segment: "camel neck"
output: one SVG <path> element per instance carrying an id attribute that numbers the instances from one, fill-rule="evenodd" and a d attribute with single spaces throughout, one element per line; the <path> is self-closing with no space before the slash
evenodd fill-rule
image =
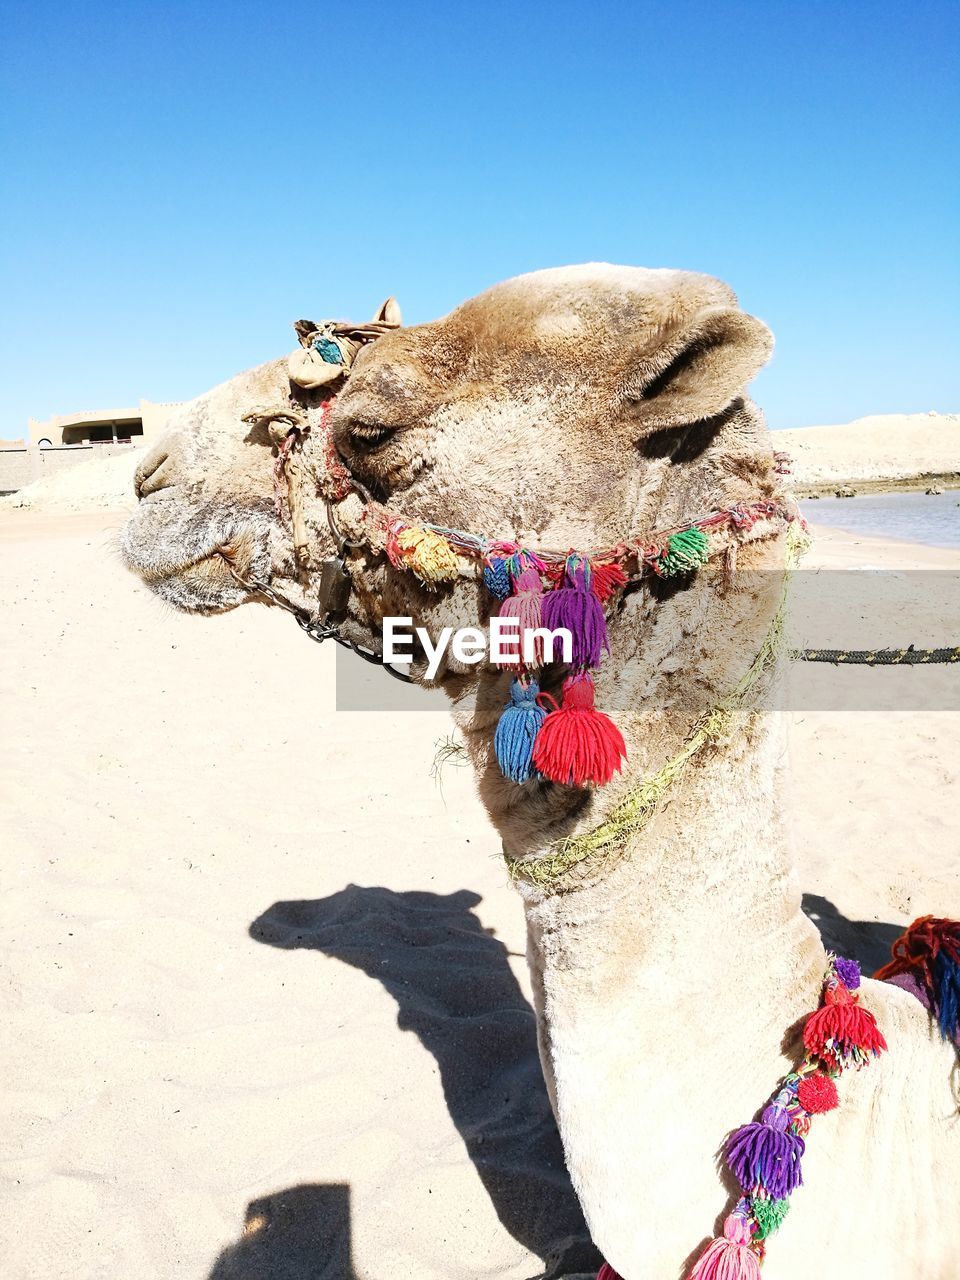
<path id="1" fill-rule="evenodd" d="M 524 885 L 531 967 L 544 1065 L 574 1180 L 596 1239 L 638 1239 L 632 1274 L 657 1255 L 643 1252 L 643 1232 L 614 1230 L 616 1215 L 639 1207 L 590 1203 L 590 1186 L 613 1186 L 611 1179 L 587 1176 L 600 1164 L 635 1194 L 655 1199 L 669 1215 L 690 1212 L 691 1250 L 729 1199 L 716 1171 L 716 1151 L 725 1133 L 744 1120 L 744 1098 L 759 1108 L 793 1060 L 784 1034 L 815 1002 L 826 958 L 818 934 L 803 915 L 781 816 L 780 787 L 783 764 L 780 712 L 752 716 L 736 736 L 689 772 L 674 798 L 630 842 L 618 861 L 578 890 L 552 894 Z"/>

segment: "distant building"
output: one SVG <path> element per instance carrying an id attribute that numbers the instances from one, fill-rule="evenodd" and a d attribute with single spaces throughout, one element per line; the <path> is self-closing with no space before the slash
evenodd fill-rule
<path id="1" fill-rule="evenodd" d="M 150 443 L 161 434 L 171 409 L 177 406 L 170 404 L 158 404 L 142 399 L 138 407 L 109 409 L 54 416 L 44 421 L 30 418 L 28 424 L 29 444 L 45 448 L 61 446 L 130 443 L 139 444 Z"/>
<path id="2" fill-rule="evenodd" d="M 152 444 L 162 435 L 172 410 L 178 407 L 177 403 L 158 403 L 142 400 L 136 408 L 115 408 L 55 416 L 43 421 L 29 419 L 27 441 L 0 441 L 0 495 L 16 491 L 36 479 L 87 460 Z"/>

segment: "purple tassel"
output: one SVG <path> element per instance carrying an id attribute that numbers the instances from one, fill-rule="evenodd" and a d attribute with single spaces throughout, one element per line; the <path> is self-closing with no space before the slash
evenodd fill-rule
<path id="1" fill-rule="evenodd" d="M 770 1105 L 764 1111 L 761 1122 L 750 1123 L 735 1131 L 727 1141 L 725 1153 L 727 1164 L 746 1192 L 760 1185 L 774 1199 L 786 1198 L 802 1181 L 800 1161 L 805 1149 L 804 1139 L 788 1131 L 788 1114 L 782 1106 Z"/>
<path id="2" fill-rule="evenodd" d="M 861 985 L 861 972 L 859 964 L 854 960 L 838 956 L 834 959 L 834 968 L 837 976 L 849 991 L 856 990 Z"/>
<path id="3" fill-rule="evenodd" d="M 544 626 L 551 631 L 564 628 L 570 631 L 572 638 L 572 663 L 576 666 L 595 667 L 599 665 L 605 648 L 609 651 L 605 616 L 602 606 L 588 584 L 584 567 L 573 567 L 574 557 L 567 564 L 564 580 L 565 585 L 547 593 L 543 600 L 542 617 Z"/>

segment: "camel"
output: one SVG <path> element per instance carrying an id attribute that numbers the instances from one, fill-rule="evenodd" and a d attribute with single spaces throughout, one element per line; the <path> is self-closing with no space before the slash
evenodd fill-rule
<path id="1" fill-rule="evenodd" d="M 736 1200 L 737 1189 L 718 1156 L 726 1134 L 756 1116 L 800 1055 L 798 1027 L 818 1003 L 828 957 L 818 932 L 802 912 L 781 794 L 785 768 L 783 716 L 773 705 L 777 660 L 757 678 L 754 694 L 639 824 L 611 823 L 640 783 L 678 755 L 694 726 L 744 679 L 777 622 L 788 536 L 778 528 L 739 543 L 734 553 L 681 580 L 644 582 L 609 605 L 609 653 L 595 673 L 597 705 L 615 717 L 627 749 L 622 771 L 604 788 L 505 779 L 491 748 L 494 728 L 508 695 L 510 672 L 460 662 L 448 650 L 439 673 L 525 912 L 541 1061 L 570 1173 L 594 1241 L 624 1280 L 669 1280 L 685 1275 Z M 370 498 L 410 518 L 538 547 L 611 547 L 640 531 L 672 528 L 695 514 L 773 498 L 780 483 L 764 418 L 745 390 L 773 349 L 767 326 L 742 310 L 729 286 L 701 274 L 594 264 L 535 272 L 495 286 L 437 321 L 403 329 L 393 301 L 380 314 L 377 340 L 350 349 L 350 376 L 308 388 L 290 382 L 286 361 L 274 359 L 177 410 L 166 439 L 141 462 L 136 483 L 141 502 L 122 539 L 127 562 L 160 596 L 181 609 L 214 613 L 254 599 L 249 582 L 266 582 L 298 608 L 313 609 L 322 561 L 336 553 L 322 495 L 342 463 Z M 953 1280 L 959 1275 L 954 1207 L 960 1194 L 955 1056 L 919 1002 L 896 986 L 864 980 L 860 998 L 884 1032 L 890 1050 L 863 1069 L 842 1074 L 839 1108 L 816 1118 L 790 1214 L 770 1243 L 763 1271 L 773 1280 L 849 1274 Z M 384 615 L 410 616 L 428 631 L 489 618 L 494 603 L 470 564 L 440 589 L 396 568 L 372 534 L 356 489 L 334 500 L 335 526 L 355 543 L 344 552 L 350 584 L 341 630 L 348 639 L 376 650 Z M 287 429 L 286 411 L 304 425 L 299 490 L 300 554 L 273 496 L 276 443 Z M 540 685 L 556 693 L 564 671 L 547 667 Z"/>

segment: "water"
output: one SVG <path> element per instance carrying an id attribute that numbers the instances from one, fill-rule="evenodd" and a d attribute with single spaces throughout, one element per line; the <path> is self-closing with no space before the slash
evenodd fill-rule
<path id="1" fill-rule="evenodd" d="M 918 543 L 947 548 L 960 548 L 960 490 L 947 490 L 940 496 L 927 495 L 922 492 L 884 493 L 841 499 L 833 497 L 801 501 L 800 506 L 806 518 L 812 522 L 864 535 Z"/>

